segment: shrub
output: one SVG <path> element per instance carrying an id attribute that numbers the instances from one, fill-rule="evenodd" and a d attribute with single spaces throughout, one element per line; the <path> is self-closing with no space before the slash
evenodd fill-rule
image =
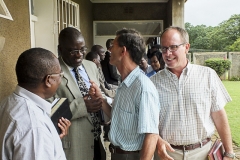
<path id="1" fill-rule="evenodd" d="M 226 59 L 213 58 L 211 59 L 209 59 L 205 61 L 205 65 L 215 70 L 219 77 L 223 75 L 226 71 L 230 69 L 231 65 L 231 61 L 227 60 L 229 59 L 224 60 Z"/>
<path id="2" fill-rule="evenodd" d="M 238 77 L 233 76 L 230 80 L 231 81 L 240 81 L 240 78 Z"/>

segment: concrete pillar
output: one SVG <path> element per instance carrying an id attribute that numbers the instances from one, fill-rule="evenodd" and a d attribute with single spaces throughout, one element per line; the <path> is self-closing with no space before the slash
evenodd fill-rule
<path id="1" fill-rule="evenodd" d="M 184 21 L 184 10 L 185 0 L 172 0 L 172 26 L 178 26 L 184 28 L 185 28 Z"/>

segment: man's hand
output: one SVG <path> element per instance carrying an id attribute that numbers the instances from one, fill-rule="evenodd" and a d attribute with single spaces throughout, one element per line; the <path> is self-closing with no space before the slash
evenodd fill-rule
<path id="1" fill-rule="evenodd" d="M 58 127 L 62 130 L 60 131 L 62 131 L 60 135 L 59 135 L 61 139 L 68 134 L 68 130 L 71 125 L 71 123 L 68 119 L 61 117 L 63 118 L 59 119 Z"/>
<path id="2" fill-rule="evenodd" d="M 91 79 L 90 81 L 91 85 L 89 89 L 89 94 L 92 99 L 100 98 L 104 98 L 102 96 L 102 93 L 100 89 L 96 83 L 95 85 L 95 81 L 94 83 Z"/>
<path id="3" fill-rule="evenodd" d="M 84 101 L 87 109 L 87 112 L 91 113 L 99 111 L 101 109 L 102 105 L 103 102 L 101 98 L 95 98 L 97 97 L 89 99 L 89 96 L 88 95 L 84 97 Z"/>
<path id="4" fill-rule="evenodd" d="M 176 151 L 170 146 L 170 144 L 164 140 L 159 136 L 157 144 L 158 157 L 159 156 L 161 160 L 172 160 L 174 159 L 167 154 L 167 150 L 172 152 Z"/>

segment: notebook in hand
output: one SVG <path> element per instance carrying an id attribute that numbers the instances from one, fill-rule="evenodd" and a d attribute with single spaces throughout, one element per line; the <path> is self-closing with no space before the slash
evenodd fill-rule
<path id="1" fill-rule="evenodd" d="M 51 119 L 58 133 L 61 134 L 61 130 L 58 126 L 59 120 L 61 117 L 65 118 L 69 120 L 72 118 L 72 113 L 70 109 L 68 99 L 66 98 L 56 98 L 52 103 L 51 115 Z"/>
<path id="2" fill-rule="evenodd" d="M 224 151 L 221 140 L 220 139 L 216 139 L 210 150 L 208 154 L 208 160 L 220 160 L 224 159 L 222 157 L 224 156 L 222 156 Z"/>
<path id="3" fill-rule="evenodd" d="M 223 155 L 224 151 L 223 146 L 221 140 L 219 144 L 218 144 L 213 152 L 214 158 L 214 160 L 223 160 Z"/>

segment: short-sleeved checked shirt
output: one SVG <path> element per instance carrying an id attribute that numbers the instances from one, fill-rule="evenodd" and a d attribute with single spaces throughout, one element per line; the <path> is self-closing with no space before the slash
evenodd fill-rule
<path id="1" fill-rule="evenodd" d="M 149 78 L 137 67 L 131 72 L 119 86 L 117 90 L 117 93 L 114 99 L 112 111 L 111 130 L 110 128 L 109 138 L 113 145 L 118 146 L 122 149 L 128 151 L 133 151 L 140 150 L 142 147 L 143 141 L 146 133 L 154 133 L 159 134 L 158 130 L 159 118 L 159 114 L 160 108 L 158 95 L 157 91 L 155 87 Z"/>
<path id="2" fill-rule="evenodd" d="M 159 130 L 160 136 L 171 144 L 176 145 L 186 145 L 196 143 L 201 141 L 201 140 L 211 136 L 214 132 L 215 129 L 213 121 L 210 115 L 212 111 L 213 112 L 218 111 L 224 108 L 225 104 L 231 100 L 231 98 L 227 92 L 221 81 L 217 75 L 215 71 L 210 68 L 203 66 L 191 64 L 189 63 L 182 73 L 179 79 L 176 75 L 171 72 L 166 68 L 150 78 L 155 85 L 157 89 L 159 94 L 159 98 L 161 109 L 159 121 Z"/>

